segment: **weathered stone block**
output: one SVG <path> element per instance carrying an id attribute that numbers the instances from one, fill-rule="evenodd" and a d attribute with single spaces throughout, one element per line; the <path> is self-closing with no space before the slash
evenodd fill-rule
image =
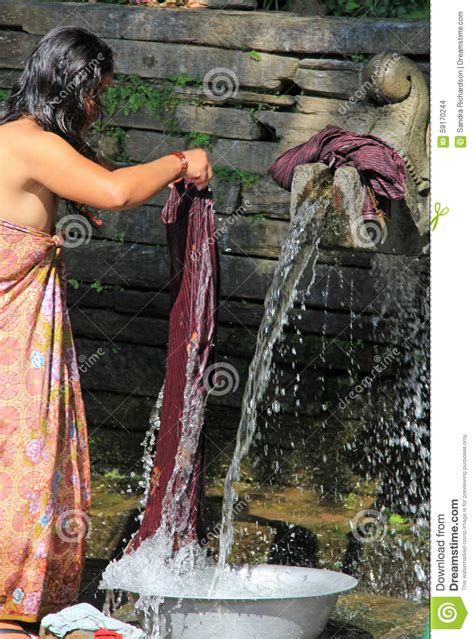
<path id="1" fill-rule="evenodd" d="M 210 9 L 223 9 L 228 10 L 233 9 L 248 10 L 252 10 L 257 9 L 257 0 L 205 0 L 206 5 Z"/>
<path id="2" fill-rule="evenodd" d="M 303 90 L 334 98 L 349 98 L 356 92 L 360 85 L 360 78 L 358 74 L 348 70 L 332 70 L 320 69 L 298 68 L 293 81 Z"/>
<path id="3" fill-rule="evenodd" d="M 256 183 L 251 186 L 242 185 L 242 200 L 250 203 L 245 209 L 250 213 L 262 214 L 282 219 L 289 219 L 290 215 L 290 193 L 276 184 L 270 176 L 264 176 Z"/>
<path id="4" fill-rule="evenodd" d="M 255 173 L 264 174 L 278 154 L 280 148 L 278 144 L 272 142 L 258 141 L 244 141 L 220 139 L 207 150 L 213 164 L 235 170 L 243 170 Z M 149 161 L 158 157 L 168 154 L 174 150 L 186 148 L 186 140 L 181 137 L 134 129 L 127 132 L 126 139 L 126 144 L 132 161 L 141 162 Z"/>
<path id="5" fill-rule="evenodd" d="M 256 122 L 249 110 L 203 106 L 194 106 L 186 104 L 179 104 L 176 109 L 172 125 L 175 131 L 192 132 L 196 131 L 226 138 L 237 138 L 245 140 L 258 140 L 262 138 L 262 129 Z M 143 109 L 135 113 L 125 114 L 119 106 L 118 112 L 110 118 L 110 123 L 125 127 L 163 131 L 168 130 L 170 126 L 165 117 L 159 114 L 155 115 L 148 109 Z M 105 117 L 105 124 L 109 123 Z"/>
<path id="6" fill-rule="evenodd" d="M 256 50 L 308 54 L 351 54 L 355 52 L 369 54 L 390 50 L 394 50 L 411 55 L 429 55 L 429 21 L 406 22 L 395 19 L 367 19 L 332 17 L 304 17 L 274 12 L 255 11 L 250 13 L 220 10 L 210 17 L 207 11 L 191 11 L 184 9 L 172 9 L 151 11 L 147 8 L 98 5 L 75 5 L 72 13 L 68 4 L 49 2 L 28 2 L 28 11 L 22 10 L 26 3 L 3 6 L 1 23 L 10 26 L 19 26 L 29 33 L 42 34 L 67 19 L 68 24 L 86 27 L 93 22 L 96 31 L 106 38 L 187 43 L 191 42 L 216 47 L 241 49 L 243 43 Z"/>

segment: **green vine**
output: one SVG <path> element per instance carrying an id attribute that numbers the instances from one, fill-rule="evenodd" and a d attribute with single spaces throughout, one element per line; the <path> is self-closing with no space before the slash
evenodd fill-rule
<path id="1" fill-rule="evenodd" d="M 0 89 L 0 101 L 5 101 L 10 96 L 11 92 L 10 90 L 6 89 Z"/>
<path id="2" fill-rule="evenodd" d="M 167 128 L 174 128 L 176 124 L 175 119 L 175 113 L 180 100 L 176 93 L 176 87 L 184 87 L 188 85 L 201 84 L 200 80 L 187 74 L 171 75 L 159 85 L 152 84 L 145 82 L 137 75 L 117 74 L 112 85 L 108 89 L 104 96 L 104 107 L 109 116 L 115 115 L 119 106 L 125 115 L 135 113 L 144 107 L 148 108 L 153 115 L 161 119 Z"/>
<path id="3" fill-rule="evenodd" d="M 189 141 L 192 146 L 196 148 L 209 147 L 215 141 L 215 137 L 208 134 L 196 131 L 192 131 L 187 133 L 186 131 L 185 136 Z"/>
<path id="4" fill-rule="evenodd" d="M 246 187 L 250 187 L 262 178 L 261 174 L 254 173 L 244 170 L 239 170 L 223 166 L 215 165 L 213 168 L 214 175 L 222 182 L 235 183 L 239 183 Z"/>

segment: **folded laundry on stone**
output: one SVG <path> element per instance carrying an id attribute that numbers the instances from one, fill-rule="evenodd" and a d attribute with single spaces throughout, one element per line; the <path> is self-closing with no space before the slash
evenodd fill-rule
<path id="1" fill-rule="evenodd" d="M 103 630 L 114 631 L 120 634 L 125 639 L 146 639 L 146 635 L 144 631 L 130 624 L 124 623 L 106 615 L 91 605 L 86 603 L 80 603 L 63 609 L 59 612 L 46 615 L 41 622 L 41 628 L 58 637 L 63 637 L 68 634 L 75 631 L 91 632 L 94 633 L 99 630 Z"/>
<path id="2" fill-rule="evenodd" d="M 321 162 L 334 169 L 346 166 L 351 166 L 357 169 L 363 183 L 365 194 L 362 213 L 366 218 L 373 219 L 375 215 L 383 214 L 376 196 L 389 200 L 401 200 L 405 195 L 405 185 L 406 173 L 405 164 L 398 152 L 378 137 L 369 134 L 359 135 L 329 124 L 321 131 L 313 136 L 307 141 L 282 153 L 271 166 L 269 172 L 276 183 L 290 192 L 294 171 L 299 164 Z"/>

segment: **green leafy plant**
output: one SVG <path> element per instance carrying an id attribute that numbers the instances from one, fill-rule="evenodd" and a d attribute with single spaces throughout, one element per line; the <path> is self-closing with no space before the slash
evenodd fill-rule
<path id="1" fill-rule="evenodd" d="M 5 100 L 10 96 L 11 92 L 10 90 L 6 89 L 0 89 L 0 101 L 4 101 Z"/>
<path id="2" fill-rule="evenodd" d="M 188 85 L 199 85 L 203 82 L 198 78 L 193 77 L 186 74 L 181 74 L 179 75 L 172 75 L 168 76 L 167 80 L 172 83 L 176 86 L 180 86 L 180 87 Z"/>
<path id="3" fill-rule="evenodd" d="M 429 2 L 425 0 L 325 0 L 323 3 L 329 15 L 340 16 L 362 16 L 367 14 L 367 17 L 389 17 L 410 20 L 429 19 Z"/>
<path id="4" fill-rule="evenodd" d="M 388 518 L 389 523 L 394 525 L 395 526 L 400 526 L 409 523 L 409 520 L 405 517 L 402 516 L 398 514 L 390 513 L 389 517 Z"/>
<path id="5" fill-rule="evenodd" d="M 210 146 L 211 142 L 211 136 L 208 134 L 196 131 L 192 131 L 186 134 L 186 135 L 190 142 L 192 146 L 199 148 L 204 147 Z"/>
<path id="6" fill-rule="evenodd" d="M 78 289 L 80 285 L 80 283 L 77 279 L 73 278 L 69 278 L 71 279 L 68 279 L 68 282 L 71 287 L 75 289 Z"/>
<path id="7" fill-rule="evenodd" d="M 100 280 L 95 280 L 94 282 L 90 284 L 90 288 L 94 290 L 99 293 L 99 292 L 103 291 L 105 287 L 101 282 Z"/>
<path id="8" fill-rule="evenodd" d="M 110 160 L 114 159 L 120 162 L 129 162 L 130 158 L 126 143 L 126 132 L 121 127 L 108 125 L 103 125 L 97 121 L 90 129 L 90 132 L 93 142 L 96 142 L 96 138 L 100 139 L 101 136 L 104 135 L 112 139 L 116 140 L 118 149 L 118 154 L 112 158 L 106 158 Z"/>
<path id="9" fill-rule="evenodd" d="M 370 58 L 370 56 L 358 53 L 354 53 L 349 56 L 354 63 L 366 63 Z"/>
<path id="10" fill-rule="evenodd" d="M 108 115 L 113 116 L 118 112 L 123 112 L 126 116 L 146 107 L 151 113 L 159 119 L 167 130 L 176 130 L 178 125 L 176 118 L 176 109 L 180 102 L 175 88 L 202 83 L 198 78 L 185 74 L 171 75 L 158 85 L 145 82 L 138 76 L 134 75 L 117 74 L 112 85 L 108 89 L 104 96 L 104 107 Z M 119 143 L 121 151 L 118 159 L 122 161 L 128 161 L 128 155 L 126 151 L 125 137 L 117 126 L 115 132 L 111 126 L 105 131 L 106 126 L 101 129 L 111 137 L 115 137 Z M 208 146 L 211 142 L 211 138 L 206 134 L 198 132 L 186 134 L 194 146 Z M 197 107 L 204 101 L 197 96 L 188 102 Z"/>
<path id="11" fill-rule="evenodd" d="M 248 53 L 249 57 L 254 60 L 258 62 L 261 61 L 262 57 L 257 51 L 253 50 L 249 52 Z"/>
<path id="12" fill-rule="evenodd" d="M 141 78 L 135 75 L 128 76 L 120 74 L 106 91 L 104 97 L 104 106 L 107 113 L 111 116 L 115 114 L 119 105 L 125 115 L 136 112 L 146 106 L 154 115 L 162 117 L 167 114 L 173 116 L 179 100 L 174 91 L 175 85 L 183 86 L 189 81 L 187 76 L 177 76 L 176 83 L 170 80 L 166 80 L 158 86 L 144 82 Z"/>
<path id="13" fill-rule="evenodd" d="M 120 244 L 123 244 L 125 240 L 125 235 L 124 231 L 121 231 L 115 236 L 114 241 Z"/>
<path id="14" fill-rule="evenodd" d="M 255 106 L 248 109 L 252 116 L 259 112 L 264 111 L 274 111 L 276 110 L 276 106 L 272 105 L 268 105 L 263 102 L 260 102 Z"/>
<path id="15" fill-rule="evenodd" d="M 262 175 L 244 170 L 239 170 L 223 166 L 215 165 L 213 168 L 214 175 L 224 182 L 236 183 L 240 183 L 245 186 L 250 187 L 261 179 Z"/>

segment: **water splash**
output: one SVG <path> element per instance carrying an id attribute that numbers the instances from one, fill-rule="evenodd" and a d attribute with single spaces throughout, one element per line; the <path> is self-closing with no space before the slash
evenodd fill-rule
<path id="1" fill-rule="evenodd" d="M 345 418 L 355 420 L 364 425 L 346 445 L 346 450 L 355 457 L 363 451 L 367 454 L 359 469 L 362 476 L 377 484 L 373 507 L 390 519 L 393 513 L 402 527 L 398 532 L 393 524 L 391 533 L 380 543 L 370 546 L 370 556 L 366 551 L 350 568 L 351 573 L 362 578 L 365 590 L 374 593 L 387 593 L 396 592 L 397 596 L 420 601 L 428 596 L 428 579 L 425 570 L 428 565 L 429 547 L 429 321 L 429 284 L 423 270 L 423 259 L 378 254 L 373 257 L 372 275 L 375 289 L 373 332 L 368 338 L 374 340 L 385 328 L 391 343 L 385 344 L 374 358 L 374 367 L 367 377 L 370 381 L 356 400 L 346 409 Z M 383 371 L 385 362 L 390 362 L 392 372 Z M 409 525 L 409 534 L 404 534 L 403 525 Z M 392 569 L 397 565 L 403 565 L 403 571 Z"/>
<path id="2" fill-rule="evenodd" d="M 144 449 L 142 460 L 142 465 L 144 469 L 143 478 L 139 485 L 145 489 L 139 503 L 139 507 L 141 511 L 137 517 L 140 522 L 143 518 L 144 510 L 147 501 L 150 488 L 150 480 L 151 472 L 153 467 L 154 453 L 157 438 L 161 424 L 161 411 L 163 402 L 164 390 L 164 383 L 161 388 L 157 399 L 150 416 L 149 427 L 142 445 Z"/>

